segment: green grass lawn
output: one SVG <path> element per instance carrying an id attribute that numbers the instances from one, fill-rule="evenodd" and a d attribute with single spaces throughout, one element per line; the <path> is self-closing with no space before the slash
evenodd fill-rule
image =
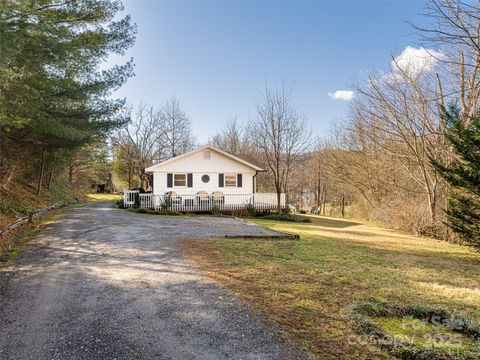
<path id="1" fill-rule="evenodd" d="M 409 341 L 416 345 L 425 346 L 455 350 L 461 347 L 476 352 L 478 348 L 470 336 L 456 332 L 416 319 L 410 319 L 406 320 L 395 317 L 383 317 L 375 319 L 375 321 L 383 332 L 396 337 L 397 339 Z"/>
<path id="2" fill-rule="evenodd" d="M 93 193 L 91 194 L 87 194 L 87 197 L 90 202 L 95 202 L 112 201 L 116 201 L 122 199 L 122 197 L 121 195 L 113 194 L 107 194 Z"/>
<path id="3" fill-rule="evenodd" d="M 225 285 L 277 323 L 287 336 L 319 359 L 370 359 L 389 358 L 389 355 L 361 341 L 354 331 L 350 313 L 351 304 L 372 298 L 405 304 L 423 304 L 442 307 L 480 321 L 480 255 L 470 248 L 430 239 L 412 237 L 407 235 L 346 220 L 311 216 L 312 223 L 292 223 L 254 219 L 250 220 L 277 230 L 300 234 L 301 240 L 278 240 L 214 239 L 206 241 L 185 241 L 182 246 L 185 253 L 208 271 L 214 279 Z"/>

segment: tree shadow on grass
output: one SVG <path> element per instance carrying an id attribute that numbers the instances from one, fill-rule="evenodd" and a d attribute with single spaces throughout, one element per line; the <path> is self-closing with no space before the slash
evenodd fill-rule
<path id="1" fill-rule="evenodd" d="M 349 220 L 333 218 L 321 217 L 311 216 L 309 217 L 312 221 L 312 224 L 323 227 L 332 228 L 344 228 L 361 225 L 363 224 L 359 223 Z"/>

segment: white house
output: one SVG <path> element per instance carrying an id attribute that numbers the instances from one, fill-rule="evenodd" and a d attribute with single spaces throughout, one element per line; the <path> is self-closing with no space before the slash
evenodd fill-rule
<path id="1" fill-rule="evenodd" d="M 256 192 L 256 174 L 265 170 L 256 165 L 209 145 L 208 145 L 151 166 L 144 171 L 153 176 L 153 192 L 146 194 L 139 194 L 141 202 L 141 207 L 158 209 L 167 207 L 172 210 L 183 211 L 209 211 L 215 206 L 222 210 L 236 210 L 252 206 L 258 209 L 275 209 L 277 205 L 277 194 Z M 135 191 L 125 191 L 124 196 L 125 206 L 133 206 L 135 197 Z M 280 203 L 284 206 L 284 196 L 282 195 Z"/>

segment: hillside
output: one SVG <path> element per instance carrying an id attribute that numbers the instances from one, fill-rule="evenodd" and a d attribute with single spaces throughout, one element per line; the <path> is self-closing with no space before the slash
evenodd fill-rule
<path id="1" fill-rule="evenodd" d="M 20 216 L 30 214 L 37 210 L 56 204 L 69 204 L 77 202 L 83 197 L 81 195 L 72 193 L 68 188 L 61 184 L 57 183 L 52 183 L 49 190 L 45 189 L 40 195 L 37 195 L 33 187 L 27 184 L 17 183 L 6 189 L 0 187 L 0 231 L 4 230 L 8 224 L 12 223 Z M 4 256 L 15 237 L 15 232 L 12 232 L 8 236 L 0 237 L 0 259 Z M 16 233 L 23 230 L 20 228 Z"/>

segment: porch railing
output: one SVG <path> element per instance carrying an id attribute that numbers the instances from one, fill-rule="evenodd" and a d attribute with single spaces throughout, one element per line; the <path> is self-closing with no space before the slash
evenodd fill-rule
<path id="1" fill-rule="evenodd" d="M 140 193 L 134 190 L 124 190 L 124 207 L 135 207 L 135 202 L 136 194 L 138 194 L 140 202 L 140 209 L 150 209 L 158 211 L 165 210 L 183 212 L 189 212 L 210 211 L 215 208 L 221 211 L 230 211 L 247 209 L 250 207 L 259 210 L 273 210 L 277 208 L 277 193 L 235 194 L 212 195 L 186 194 L 180 194 L 174 197 L 167 195 L 156 195 L 149 193 Z M 282 193 L 280 197 L 280 206 L 285 209 L 285 194 Z"/>

